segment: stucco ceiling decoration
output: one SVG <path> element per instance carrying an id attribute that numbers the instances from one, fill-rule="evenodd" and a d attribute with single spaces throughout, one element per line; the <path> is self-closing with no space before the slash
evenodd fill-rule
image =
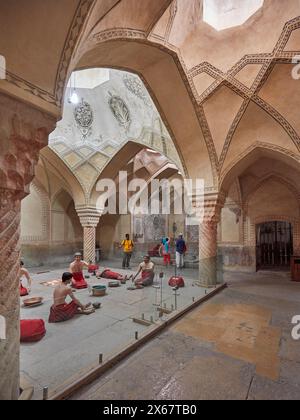
<path id="1" fill-rule="evenodd" d="M 131 122 L 131 118 L 129 109 L 127 105 L 121 97 L 119 96 L 114 95 L 109 92 L 110 97 L 108 101 L 111 110 L 114 116 L 118 122 L 120 126 L 128 130 L 130 126 Z"/>
<path id="2" fill-rule="evenodd" d="M 128 90 L 136 96 L 142 100 L 147 107 L 151 107 L 151 102 L 149 96 L 146 91 L 141 81 L 137 76 L 126 73 L 128 74 L 124 74 L 123 79 L 125 85 Z"/>
<path id="3" fill-rule="evenodd" d="M 239 26 L 243 24 L 260 9 L 261 9 L 265 0 L 203 0 L 203 20 L 207 23 L 214 28 L 219 31 Z"/>
<path id="4" fill-rule="evenodd" d="M 76 106 L 68 100 L 66 95 L 63 115 L 63 119 L 58 123 L 56 129 L 50 136 L 49 147 L 55 151 L 59 157 L 78 179 L 86 194 L 93 188 L 93 184 L 100 175 L 108 163 L 128 141 L 133 141 L 141 145 L 145 145 L 165 154 L 170 162 L 174 162 L 182 171 L 182 164 L 166 128 L 163 123 L 145 87 L 137 75 L 132 74 L 117 70 L 108 69 L 108 74 L 104 74 L 106 82 L 98 84 L 103 80 L 101 73 L 88 70 L 81 72 L 81 78 L 76 77 L 75 89 L 79 97 L 84 99 Z M 70 82 L 70 90 L 75 87 Z M 73 83 L 75 78 L 71 77 Z"/>
<path id="5" fill-rule="evenodd" d="M 91 128 L 94 118 L 94 116 L 92 108 L 88 102 L 83 100 L 75 107 L 74 112 L 74 118 L 80 131 L 82 135 L 83 140 L 84 140 L 89 136 L 91 135 Z"/>

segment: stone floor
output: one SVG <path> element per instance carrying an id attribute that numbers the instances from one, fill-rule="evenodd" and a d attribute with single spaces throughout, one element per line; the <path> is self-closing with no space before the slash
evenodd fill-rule
<path id="1" fill-rule="evenodd" d="M 294 341 L 291 336 L 292 327 L 291 320 L 294 315 L 300 314 L 300 284 L 291 283 L 285 274 L 264 272 L 255 274 L 232 274 L 224 276 L 230 287 L 189 314 L 140 350 L 129 357 L 100 379 L 74 395 L 72 399 L 109 400 L 122 399 L 135 400 L 139 399 L 160 400 L 186 400 L 190 399 L 201 400 L 207 399 L 212 400 L 279 400 L 300 400 L 300 341 Z"/>
<path id="2" fill-rule="evenodd" d="M 58 324 L 51 324 L 47 322 L 52 301 L 53 287 L 45 286 L 42 282 L 59 279 L 66 266 L 57 267 L 43 267 L 43 273 L 39 273 L 40 269 L 32 270 L 33 286 L 31 296 L 41 296 L 45 299 L 43 305 L 33 308 L 21 308 L 21 319 L 33 319 L 40 318 L 45 320 L 47 333 L 43 340 L 38 343 L 21 345 L 21 372 L 25 379 L 35 387 L 34 399 L 41 399 L 43 387 L 48 386 L 50 394 L 58 387 L 69 382 L 73 377 L 77 377 L 97 361 L 102 352 L 104 359 L 112 353 L 126 345 L 134 338 L 136 331 L 140 332 L 145 331 L 147 327 L 132 322 L 133 317 L 141 318 L 142 312 L 149 321 L 151 316 L 158 322 L 158 313 L 154 303 L 159 303 L 161 298 L 160 291 L 151 287 L 140 290 L 128 291 L 125 284 L 118 288 L 110 289 L 105 297 L 95 298 L 90 296 L 87 290 L 77 291 L 76 295 L 83 303 L 101 301 L 102 305 L 100 309 L 93 314 L 88 316 L 80 315 L 67 322 Z M 197 298 L 203 296 L 205 291 L 201 288 L 194 285 L 194 279 L 197 279 L 197 270 L 185 269 L 184 274 L 187 288 L 181 289 L 178 298 L 178 308 L 193 302 L 193 297 Z M 173 273 L 173 269 L 165 270 L 165 275 L 163 291 L 163 302 L 169 308 L 176 303 L 172 290 L 167 284 L 167 280 Z M 102 267 L 111 267 L 121 273 L 133 274 L 133 271 L 126 272 L 118 268 L 119 262 L 115 261 L 101 263 Z M 107 280 L 101 280 L 92 277 L 87 281 L 91 284 L 107 284 Z"/>

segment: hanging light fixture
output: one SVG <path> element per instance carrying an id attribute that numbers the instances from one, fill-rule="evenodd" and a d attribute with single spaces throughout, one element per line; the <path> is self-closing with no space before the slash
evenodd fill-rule
<path id="1" fill-rule="evenodd" d="M 70 95 L 68 101 L 68 102 L 73 104 L 76 105 L 80 102 L 80 99 L 76 91 L 76 76 L 74 71 L 71 76 L 70 83 Z M 72 84 L 72 75 L 73 77 L 73 87 Z"/>
<path id="2" fill-rule="evenodd" d="M 70 97 L 70 99 L 69 99 L 72 104 L 77 105 L 80 101 L 78 94 L 77 94 L 75 90 Z"/>

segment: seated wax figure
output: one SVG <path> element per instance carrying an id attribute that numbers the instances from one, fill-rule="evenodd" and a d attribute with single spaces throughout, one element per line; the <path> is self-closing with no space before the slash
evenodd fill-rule
<path id="1" fill-rule="evenodd" d="M 154 264 L 151 260 L 149 256 L 144 256 L 144 261 L 140 264 L 138 273 L 133 277 L 133 280 L 137 286 L 149 286 L 153 284 L 155 272 L 154 274 Z M 141 277 L 136 280 L 136 279 L 140 274 L 141 272 Z"/>
<path id="2" fill-rule="evenodd" d="M 73 277 L 72 282 L 72 286 L 76 289 L 83 289 L 88 287 L 87 283 L 85 280 L 83 273 L 83 268 L 85 267 L 89 267 L 88 263 L 82 260 L 82 256 L 81 253 L 76 253 L 74 257 L 75 258 L 73 262 L 71 263 L 70 268 L 70 272 L 72 273 Z"/>
<path id="3" fill-rule="evenodd" d="M 31 290 L 32 281 L 29 273 L 27 269 L 25 269 L 23 261 L 20 261 L 20 272 L 19 276 L 20 282 L 20 296 L 25 296 L 29 294 Z M 22 277 L 25 277 L 27 281 L 27 287 L 25 288 L 22 283 Z"/>
<path id="4" fill-rule="evenodd" d="M 49 323 L 53 323 L 66 321 L 74 317 L 75 314 L 84 313 L 85 310 L 91 306 L 91 304 L 84 305 L 79 302 L 75 297 L 71 290 L 70 286 L 73 276 L 71 273 L 65 272 L 62 277 L 62 282 L 55 288 L 53 296 L 54 300 L 54 303 L 50 310 Z M 72 300 L 70 303 L 66 303 L 66 298 L 69 296 Z"/>

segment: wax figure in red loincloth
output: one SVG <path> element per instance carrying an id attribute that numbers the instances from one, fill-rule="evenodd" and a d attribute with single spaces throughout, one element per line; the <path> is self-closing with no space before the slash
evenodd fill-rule
<path id="1" fill-rule="evenodd" d="M 127 275 L 123 276 L 122 274 L 115 272 L 114 272 L 109 269 L 105 269 L 102 273 L 99 272 L 96 274 L 98 278 L 102 278 L 112 280 L 124 281 L 125 282 L 129 280 L 133 277 L 132 275 L 128 277 Z"/>
<path id="2" fill-rule="evenodd" d="M 143 263 L 140 264 L 138 273 L 133 277 L 133 281 L 134 281 L 136 286 L 149 286 L 153 284 L 155 272 L 154 274 L 154 264 L 151 260 L 149 256 L 145 256 L 144 259 Z M 136 279 L 140 274 L 142 274 L 140 278 Z"/>
<path id="3" fill-rule="evenodd" d="M 29 294 L 31 290 L 32 280 L 28 271 L 24 266 L 24 262 L 22 261 L 20 261 L 20 272 L 19 276 L 20 280 L 20 296 L 25 296 Z M 25 288 L 22 283 L 22 278 L 25 277 L 27 281 L 27 287 Z"/>
<path id="4" fill-rule="evenodd" d="M 62 282 L 55 288 L 53 296 L 54 303 L 50 310 L 49 323 L 53 323 L 66 321 L 74 317 L 74 315 L 84 313 L 92 304 L 83 305 L 80 301 L 76 299 L 70 287 L 72 281 L 73 275 L 67 272 L 62 275 Z M 67 304 L 66 299 L 68 296 L 71 298 L 71 302 Z"/>
<path id="5" fill-rule="evenodd" d="M 74 261 L 70 264 L 70 272 L 72 273 L 73 277 L 72 282 L 72 286 L 76 289 L 83 289 L 88 287 L 87 283 L 84 277 L 83 270 L 84 267 L 89 267 L 88 263 L 82 260 L 82 256 L 81 253 L 76 253 L 74 257 Z"/>

